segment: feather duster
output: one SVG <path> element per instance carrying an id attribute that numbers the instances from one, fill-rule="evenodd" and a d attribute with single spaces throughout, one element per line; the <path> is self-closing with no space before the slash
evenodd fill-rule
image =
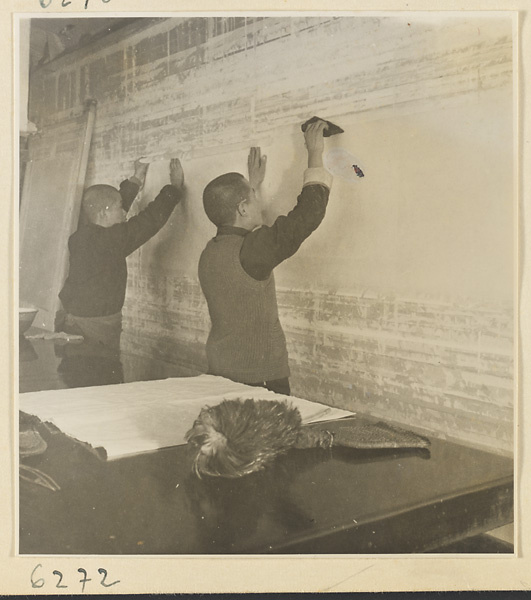
<path id="1" fill-rule="evenodd" d="M 234 478 L 243 476 L 267 467 L 280 455 L 292 448 L 330 448 L 334 445 L 362 448 L 428 447 L 430 443 L 427 439 L 407 431 L 392 427 L 384 423 L 369 424 L 355 421 L 348 427 L 340 427 L 334 432 L 325 429 L 323 424 L 303 426 L 299 410 L 285 401 L 256 400 L 250 399 L 226 400 L 215 406 L 203 408 L 193 425 L 186 435 L 186 439 L 193 452 L 193 470 L 198 476 L 205 475 Z"/>

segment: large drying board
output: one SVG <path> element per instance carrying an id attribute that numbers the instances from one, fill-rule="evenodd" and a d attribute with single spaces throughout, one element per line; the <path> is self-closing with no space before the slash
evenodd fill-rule
<path id="1" fill-rule="evenodd" d="M 29 140 L 29 161 L 26 168 L 21 202 L 19 250 L 19 306 L 39 308 L 39 312 L 35 320 L 34 325 L 53 332 L 55 314 L 60 305 L 58 295 L 66 276 L 68 261 L 68 238 L 77 227 L 95 115 L 95 104 L 91 103 L 81 116 L 41 130 Z"/>

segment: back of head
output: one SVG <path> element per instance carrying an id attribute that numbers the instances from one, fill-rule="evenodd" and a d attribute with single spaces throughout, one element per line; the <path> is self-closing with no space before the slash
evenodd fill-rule
<path id="1" fill-rule="evenodd" d="M 112 203 L 120 200 L 120 196 L 118 190 L 112 186 L 103 184 L 98 184 L 90 187 L 85 190 L 82 201 L 82 208 L 86 216 L 91 223 L 96 222 L 101 214 L 107 210 Z"/>
<path id="2" fill-rule="evenodd" d="M 249 199 L 250 185 L 241 173 L 230 172 L 220 176 L 211 181 L 205 188 L 203 195 L 203 201 L 204 209 L 208 217 L 216 226 L 229 225 L 233 225 L 236 215 L 237 206 L 243 201 Z"/>

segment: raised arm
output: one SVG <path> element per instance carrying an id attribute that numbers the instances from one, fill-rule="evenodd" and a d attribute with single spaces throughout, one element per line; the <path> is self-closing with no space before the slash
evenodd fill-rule
<path id="1" fill-rule="evenodd" d="M 144 183 L 149 164 L 144 162 L 140 159 L 137 159 L 134 164 L 134 175 L 120 184 L 120 193 L 122 200 L 122 208 L 127 212 L 128 212 L 137 195 L 140 188 Z"/>
<path id="2" fill-rule="evenodd" d="M 323 132 L 326 126 L 322 120 L 308 126 L 305 133 L 305 138 L 308 155 L 308 169 L 304 172 L 303 189 L 297 200 L 297 204 L 288 215 L 278 217 L 271 227 L 264 226 L 246 235 L 241 249 L 240 260 L 245 271 L 254 278 L 260 280 L 266 279 L 277 265 L 294 254 L 303 242 L 320 224 L 325 214 L 332 178 L 323 166 L 322 154 L 324 147 Z M 249 174 L 251 182 L 251 170 Z"/>
<path id="3" fill-rule="evenodd" d="M 110 234 L 118 245 L 125 256 L 129 255 L 152 237 L 164 226 L 175 207 L 185 194 L 183 170 L 178 159 L 173 159 L 170 164 L 170 185 L 164 186 L 156 198 L 143 210 L 137 215 L 123 222 L 108 228 Z"/>

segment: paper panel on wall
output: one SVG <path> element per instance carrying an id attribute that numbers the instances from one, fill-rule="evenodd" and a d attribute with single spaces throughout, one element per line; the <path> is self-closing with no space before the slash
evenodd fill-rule
<path id="1" fill-rule="evenodd" d="M 58 295 L 66 275 L 68 260 L 68 238 L 77 226 L 95 114 L 95 104 L 90 104 L 86 112 L 80 117 L 56 126 L 44 129 L 29 141 L 29 162 L 26 170 L 21 203 L 20 229 L 19 284 L 19 305 L 40 309 L 33 325 L 53 331 L 55 314 L 60 305 Z"/>

